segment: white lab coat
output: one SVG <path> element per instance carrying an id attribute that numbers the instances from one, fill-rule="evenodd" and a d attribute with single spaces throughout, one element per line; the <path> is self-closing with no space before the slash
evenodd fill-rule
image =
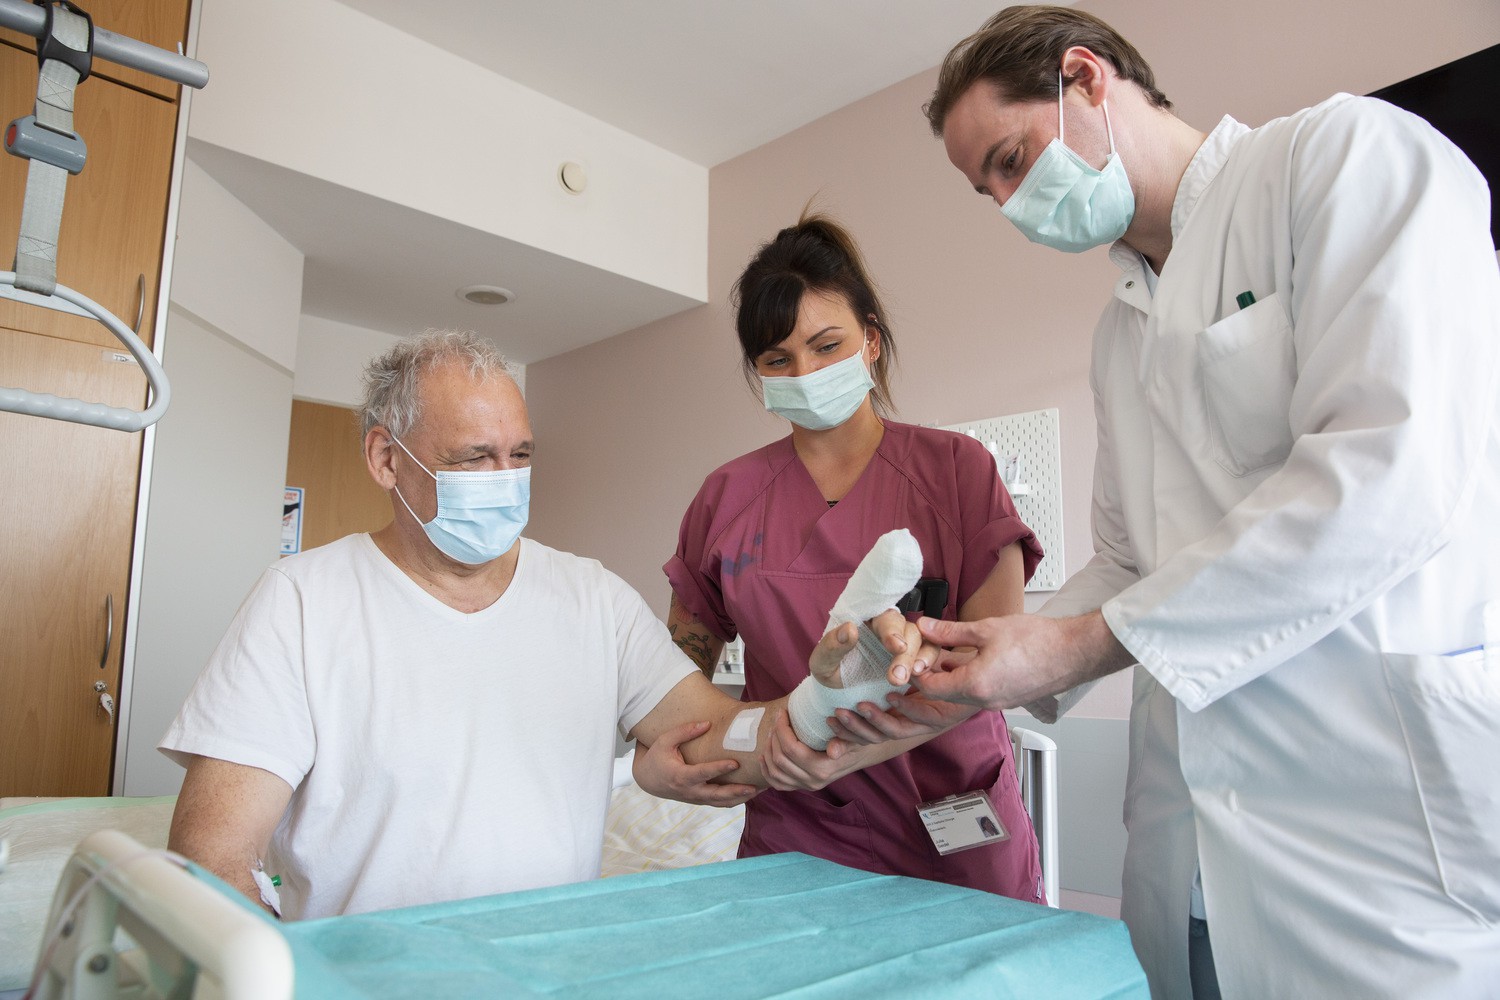
<path id="1" fill-rule="evenodd" d="M 1423 122 L 1378 101 L 1344 96 L 1252 131 L 1226 117 L 1191 163 L 1173 206 L 1174 245 L 1153 297 L 1139 255 L 1120 244 L 1111 253 L 1125 271 L 1096 331 L 1092 375 L 1100 431 L 1093 504 L 1096 556 L 1045 609 L 1051 615 L 1101 607 L 1114 633 L 1137 656 L 1126 811 L 1129 834 L 1122 911 L 1157 998 L 1188 997 L 1187 922 L 1191 876 L 1200 867 L 1220 983 L 1225 997 L 1500 997 L 1500 602 L 1500 541 L 1500 273 L 1488 233 L 1488 192 L 1476 169 Z M 1488 660 L 1437 655 L 1489 641 Z"/>

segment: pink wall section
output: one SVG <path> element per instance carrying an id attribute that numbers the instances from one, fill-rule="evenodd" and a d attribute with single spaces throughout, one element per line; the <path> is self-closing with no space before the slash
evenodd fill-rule
<path id="1" fill-rule="evenodd" d="M 1071 257 L 1028 244 L 948 163 L 919 112 L 935 81 L 935 69 L 882 91 L 716 168 L 710 174 L 709 305 L 528 367 L 528 394 L 538 443 L 531 535 L 548 544 L 597 558 L 634 585 L 664 617 L 669 593 L 660 565 L 672 553 L 682 512 L 708 470 L 784 434 L 784 424 L 764 413 L 741 379 L 727 298 L 730 285 L 758 244 L 792 222 L 808 198 L 846 223 L 858 238 L 884 294 L 901 357 L 893 393 L 902 420 L 945 424 L 1046 407 L 1061 409 L 1066 565 L 1073 572 L 1090 556 L 1088 507 L 1094 428 L 1088 373 L 1090 332 L 1117 274 L 1102 249 Z M 1500 41 L 1500 4 L 1493 0 L 1263 0 L 1251 4 L 1196 0 L 1098 0 L 1078 5 L 1110 21 L 1143 52 L 1184 120 L 1207 131 L 1225 112 L 1252 125 L 1316 102 L 1338 90 L 1365 93 Z M 1121 718 L 1129 712 L 1128 684 L 1122 675 L 1079 707 L 1082 713 Z M 818 66 L 788 67 L 787 72 L 819 73 Z"/>

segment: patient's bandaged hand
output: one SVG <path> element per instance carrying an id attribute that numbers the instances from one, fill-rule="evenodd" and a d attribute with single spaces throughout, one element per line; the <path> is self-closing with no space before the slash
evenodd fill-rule
<path id="1" fill-rule="evenodd" d="M 788 702 L 789 719 L 799 739 L 813 749 L 825 749 L 833 734 L 826 721 L 836 707 L 853 708 L 864 700 L 884 706 L 887 693 L 904 689 L 905 685 L 890 685 L 886 673 L 893 656 L 864 622 L 891 608 L 916 585 L 922 574 L 922 556 L 919 544 L 907 529 L 898 529 L 881 536 L 857 568 L 830 613 L 828 632 L 849 621 L 859 625 L 859 642 L 840 662 L 837 687 L 828 686 L 811 676 L 794 690 Z"/>

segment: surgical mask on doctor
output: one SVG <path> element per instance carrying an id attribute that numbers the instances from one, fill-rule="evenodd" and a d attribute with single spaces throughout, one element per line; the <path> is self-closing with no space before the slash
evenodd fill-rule
<path id="1" fill-rule="evenodd" d="M 1048 144 L 1000 211 L 1030 240 L 1066 252 L 1078 253 L 1121 238 L 1130 224 L 1135 210 L 1135 200 L 1127 174 L 1116 151 L 1106 101 L 1103 105 L 1110 150 L 1103 170 L 1094 169 L 1063 141 L 1063 85 L 1059 72 L 1059 136 Z"/>
<path id="2" fill-rule="evenodd" d="M 434 520 L 421 524 L 427 536 L 437 549 L 456 561 L 471 565 L 487 563 L 506 553 L 515 544 L 529 519 L 530 467 L 492 471 L 440 471 L 435 474 L 414 457 L 402 442 L 392 434 L 392 438 L 415 463 L 436 480 L 437 513 Z M 419 521 L 397 486 L 397 494 L 413 517 Z"/>
<path id="3" fill-rule="evenodd" d="M 825 430 L 840 426 L 854 415 L 874 384 L 864 360 L 864 352 L 862 348 L 857 354 L 805 375 L 795 376 L 760 376 L 765 408 L 807 430 Z"/>

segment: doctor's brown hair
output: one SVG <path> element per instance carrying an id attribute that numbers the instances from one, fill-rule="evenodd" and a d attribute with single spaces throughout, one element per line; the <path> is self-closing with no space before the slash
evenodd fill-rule
<path id="1" fill-rule="evenodd" d="M 893 411 L 888 375 L 894 365 L 896 349 L 883 307 L 856 243 L 847 231 L 829 217 L 805 210 L 796 225 L 781 229 L 772 240 L 762 245 L 735 283 L 731 295 L 747 381 L 757 392 L 760 387 L 754 362 L 764 351 L 783 342 L 795 328 L 804 292 L 834 293 L 844 299 L 857 317 L 880 332 L 880 352 L 871 366 L 873 405 L 877 415 L 890 416 Z"/>
<path id="2" fill-rule="evenodd" d="M 1002 100 L 1020 102 L 1057 99 L 1058 73 L 1064 53 L 1071 47 L 1082 46 L 1111 63 L 1121 78 L 1137 84 L 1154 107 L 1170 111 L 1173 105 L 1157 87 L 1152 70 L 1137 50 L 1107 23 L 1083 11 L 1055 6 L 1012 6 L 999 11 L 976 32 L 955 45 L 944 60 L 932 98 L 922 107 L 934 134 L 941 139 L 947 115 L 958 100 L 978 81 L 995 84 Z M 1073 80 L 1063 77 L 1065 87 Z"/>

